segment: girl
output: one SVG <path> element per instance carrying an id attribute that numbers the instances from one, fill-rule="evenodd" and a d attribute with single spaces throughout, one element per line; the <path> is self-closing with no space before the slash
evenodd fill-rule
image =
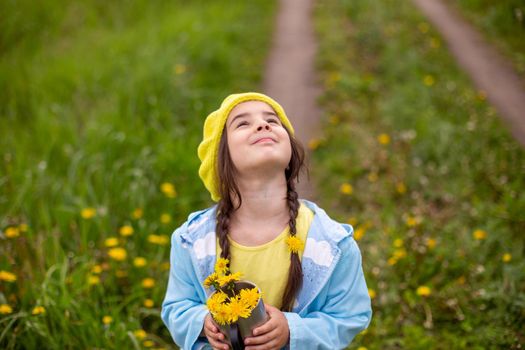
<path id="1" fill-rule="evenodd" d="M 250 92 L 228 96 L 217 110 L 211 113 L 205 121 L 203 139 L 198 148 L 198 153 L 201 163 L 199 174 L 216 205 L 210 208 L 190 214 L 187 221 L 172 234 L 170 275 L 165 299 L 162 305 L 161 316 L 177 344 L 184 349 L 228 349 L 224 336 L 215 324 L 205 306 L 208 293 L 203 286 L 203 281 L 213 270 L 218 257 L 230 259 L 230 271 L 241 272 L 244 279 L 254 282 L 262 291 L 269 320 L 254 330 L 252 336 L 244 339 L 247 350 L 272 349 L 344 349 L 358 333 L 367 327 L 371 319 L 371 305 L 361 265 L 361 256 L 350 225 L 337 223 L 311 201 L 299 200 L 294 186 L 303 165 L 304 153 L 302 147 L 294 137 L 294 130 L 281 106 L 267 95 Z"/>

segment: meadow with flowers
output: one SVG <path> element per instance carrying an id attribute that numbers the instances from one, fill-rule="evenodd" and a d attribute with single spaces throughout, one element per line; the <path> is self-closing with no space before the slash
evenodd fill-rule
<path id="1" fill-rule="evenodd" d="M 313 155 L 313 174 L 319 186 L 320 204 L 340 220 L 351 223 L 363 256 L 363 264 L 374 313 L 369 329 L 361 333 L 352 345 L 351 349 L 521 349 L 525 343 L 525 176 L 525 152 L 512 137 L 495 110 L 487 102 L 485 92 L 477 90 L 455 63 L 438 33 L 409 2 L 355 0 L 340 2 L 335 0 L 318 3 L 316 10 L 316 27 L 320 37 L 318 66 L 323 80 L 324 134 L 308 143 Z"/>
<path id="2" fill-rule="evenodd" d="M 233 3 L 218 0 L 205 3 L 180 1 L 43 2 L 9 1 L 0 3 L 0 13 L 10 15 L 0 22 L 0 241 L 0 349 L 63 349 L 68 348 L 111 349 L 176 348 L 160 317 L 160 308 L 166 289 L 169 266 L 170 235 L 192 211 L 209 206 L 211 202 L 197 175 L 198 159 L 196 153 L 204 118 L 227 91 L 248 90 L 259 81 L 268 46 L 275 6 L 273 2 L 257 1 Z"/>

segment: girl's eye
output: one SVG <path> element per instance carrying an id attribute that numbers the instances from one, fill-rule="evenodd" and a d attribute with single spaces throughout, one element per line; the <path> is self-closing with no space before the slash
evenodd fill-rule
<path id="1" fill-rule="evenodd" d="M 237 128 L 244 125 L 248 125 L 249 124 L 245 121 L 240 122 L 238 125 L 237 123 Z"/>
<path id="2" fill-rule="evenodd" d="M 273 119 L 269 119 L 268 122 L 271 123 L 279 124 L 278 120 L 271 118 Z"/>

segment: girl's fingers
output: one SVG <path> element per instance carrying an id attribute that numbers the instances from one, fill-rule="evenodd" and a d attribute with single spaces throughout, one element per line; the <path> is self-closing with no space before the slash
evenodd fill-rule
<path id="1" fill-rule="evenodd" d="M 254 337 L 255 336 L 259 336 L 259 335 L 267 333 L 271 331 L 277 327 L 276 323 L 270 318 L 267 322 L 260 326 L 254 329 L 252 333 Z"/>
<path id="2" fill-rule="evenodd" d="M 249 337 L 244 340 L 244 344 L 251 347 L 255 345 L 267 344 L 278 336 L 278 329 L 274 329 L 269 332 L 253 337 Z"/>

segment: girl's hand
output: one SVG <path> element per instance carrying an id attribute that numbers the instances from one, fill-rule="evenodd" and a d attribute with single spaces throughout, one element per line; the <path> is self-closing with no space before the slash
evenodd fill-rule
<path id="1" fill-rule="evenodd" d="M 225 337 L 220 331 L 218 327 L 213 320 L 210 314 L 205 316 L 204 325 L 204 333 L 213 349 L 216 350 L 229 350 L 229 345 L 224 341 Z"/>
<path id="2" fill-rule="evenodd" d="M 245 346 L 245 350 L 257 350 L 280 349 L 287 344 L 289 337 L 289 328 L 287 320 L 283 313 L 278 309 L 265 303 L 266 310 L 270 318 L 267 322 L 253 330 L 253 336 L 245 338 L 244 342 Z"/>

